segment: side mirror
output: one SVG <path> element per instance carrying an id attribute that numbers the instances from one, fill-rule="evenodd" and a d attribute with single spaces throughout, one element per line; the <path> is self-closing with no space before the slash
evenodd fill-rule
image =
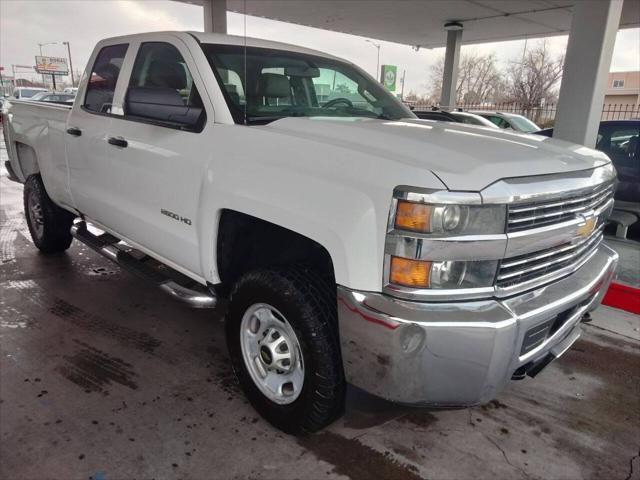
<path id="1" fill-rule="evenodd" d="M 178 92 L 174 89 L 161 87 L 157 88 L 143 87 L 130 87 L 127 92 L 125 103 L 125 114 L 129 116 L 152 120 L 165 123 L 169 126 L 196 128 L 199 123 L 203 113 L 203 108 L 184 105 L 184 101 Z"/>

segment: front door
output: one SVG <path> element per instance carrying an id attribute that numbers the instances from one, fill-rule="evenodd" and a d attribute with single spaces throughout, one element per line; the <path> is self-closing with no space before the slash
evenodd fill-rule
<path id="1" fill-rule="evenodd" d="M 195 70 L 190 53 L 178 40 L 174 42 L 146 42 L 139 45 L 124 98 L 123 115 L 112 117 L 106 146 L 119 202 L 118 213 L 112 228 L 131 240 L 149 249 L 162 260 L 188 273 L 202 276 L 198 236 L 198 220 L 201 185 L 207 181 L 207 166 L 215 145 L 211 145 L 207 133 L 214 125 L 209 121 L 199 91 L 205 91 L 199 80 L 190 74 Z M 128 102 L 133 90 L 155 98 L 156 105 L 168 96 L 172 101 L 168 107 L 189 107 L 201 112 L 196 126 L 181 126 L 168 121 L 145 117 L 145 109 L 135 109 Z"/>

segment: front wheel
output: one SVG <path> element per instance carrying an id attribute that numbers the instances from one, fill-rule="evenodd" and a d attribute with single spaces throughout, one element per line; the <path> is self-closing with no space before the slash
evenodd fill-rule
<path id="1" fill-rule="evenodd" d="M 336 328 L 335 286 L 326 285 L 313 270 L 295 267 L 290 269 L 256 271 L 243 275 L 234 290 L 226 320 L 227 342 L 234 370 L 241 386 L 254 408 L 273 425 L 286 432 L 294 434 L 316 431 L 327 425 L 341 414 L 344 404 L 345 385 Z"/>
<path id="2" fill-rule="evenodd" d="M 27 180 L 24 186 L 23 194 L 25 214 L 32 239 L 36 247 L 44 253 L 51 253 L 60 252 L 68 249 L 73 239 L 70 229 L 75 218 L 73 214 L 59 207 L 51 200 L 46 191 L 40 175 L 31 175 Z"/>

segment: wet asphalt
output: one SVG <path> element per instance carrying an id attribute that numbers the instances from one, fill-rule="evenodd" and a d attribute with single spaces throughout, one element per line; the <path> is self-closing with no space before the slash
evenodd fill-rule
<path id="1" fill-rule="evenodd" d="M 50 256 L 40 255 L 31 242 L 22 211 L 22 186 L 8 181 L 4 172 L 0 181 L 0 479 L 17 479 L 232 479 L 452 479 L 640 479 L 640 333 L 639 317 L 604 307 L 596 311 L 594 324 L 585 326 L 584 337 L 536 378 L 513 383 L 499 398 L 482 407 L 446 412 L 395 406 L 350 388 L 345 416 L 320 434 L 296 438 L 280 433 L 257 416 L 236 386 L 224 346 L 222 319 L 216 312 L 189 309 L 75 241 L 68 253 Z"/>

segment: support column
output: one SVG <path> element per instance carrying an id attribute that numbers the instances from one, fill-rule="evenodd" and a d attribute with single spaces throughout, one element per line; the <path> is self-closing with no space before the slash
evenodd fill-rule
<path id="1" fill-rule="evenodd" d="M 554 128 L 554 137 L 591 147 L 595 146 L 603 105 L 605 88 L 620 20 L 623 0 L 582 0 L 574 3 L 572 20 L 566 55 Z"/>
<path id="2" fill-rule="evenodd" d="M 462 24 L 455 22 L 446 23 L 444 28 L 447 30 L 447 39 L 443 77 L 440 105 L 441 108 L 454 108 L 456 104 L 456 89 L 458 76 L 459 60 L 462 37 Z"/>
<path id="3" fill-rule="evenodd" d="M 204 31 L 207 32 L 220 33 L 227 34 L 227 0 L 203 0 L 204 22 Z"/>

